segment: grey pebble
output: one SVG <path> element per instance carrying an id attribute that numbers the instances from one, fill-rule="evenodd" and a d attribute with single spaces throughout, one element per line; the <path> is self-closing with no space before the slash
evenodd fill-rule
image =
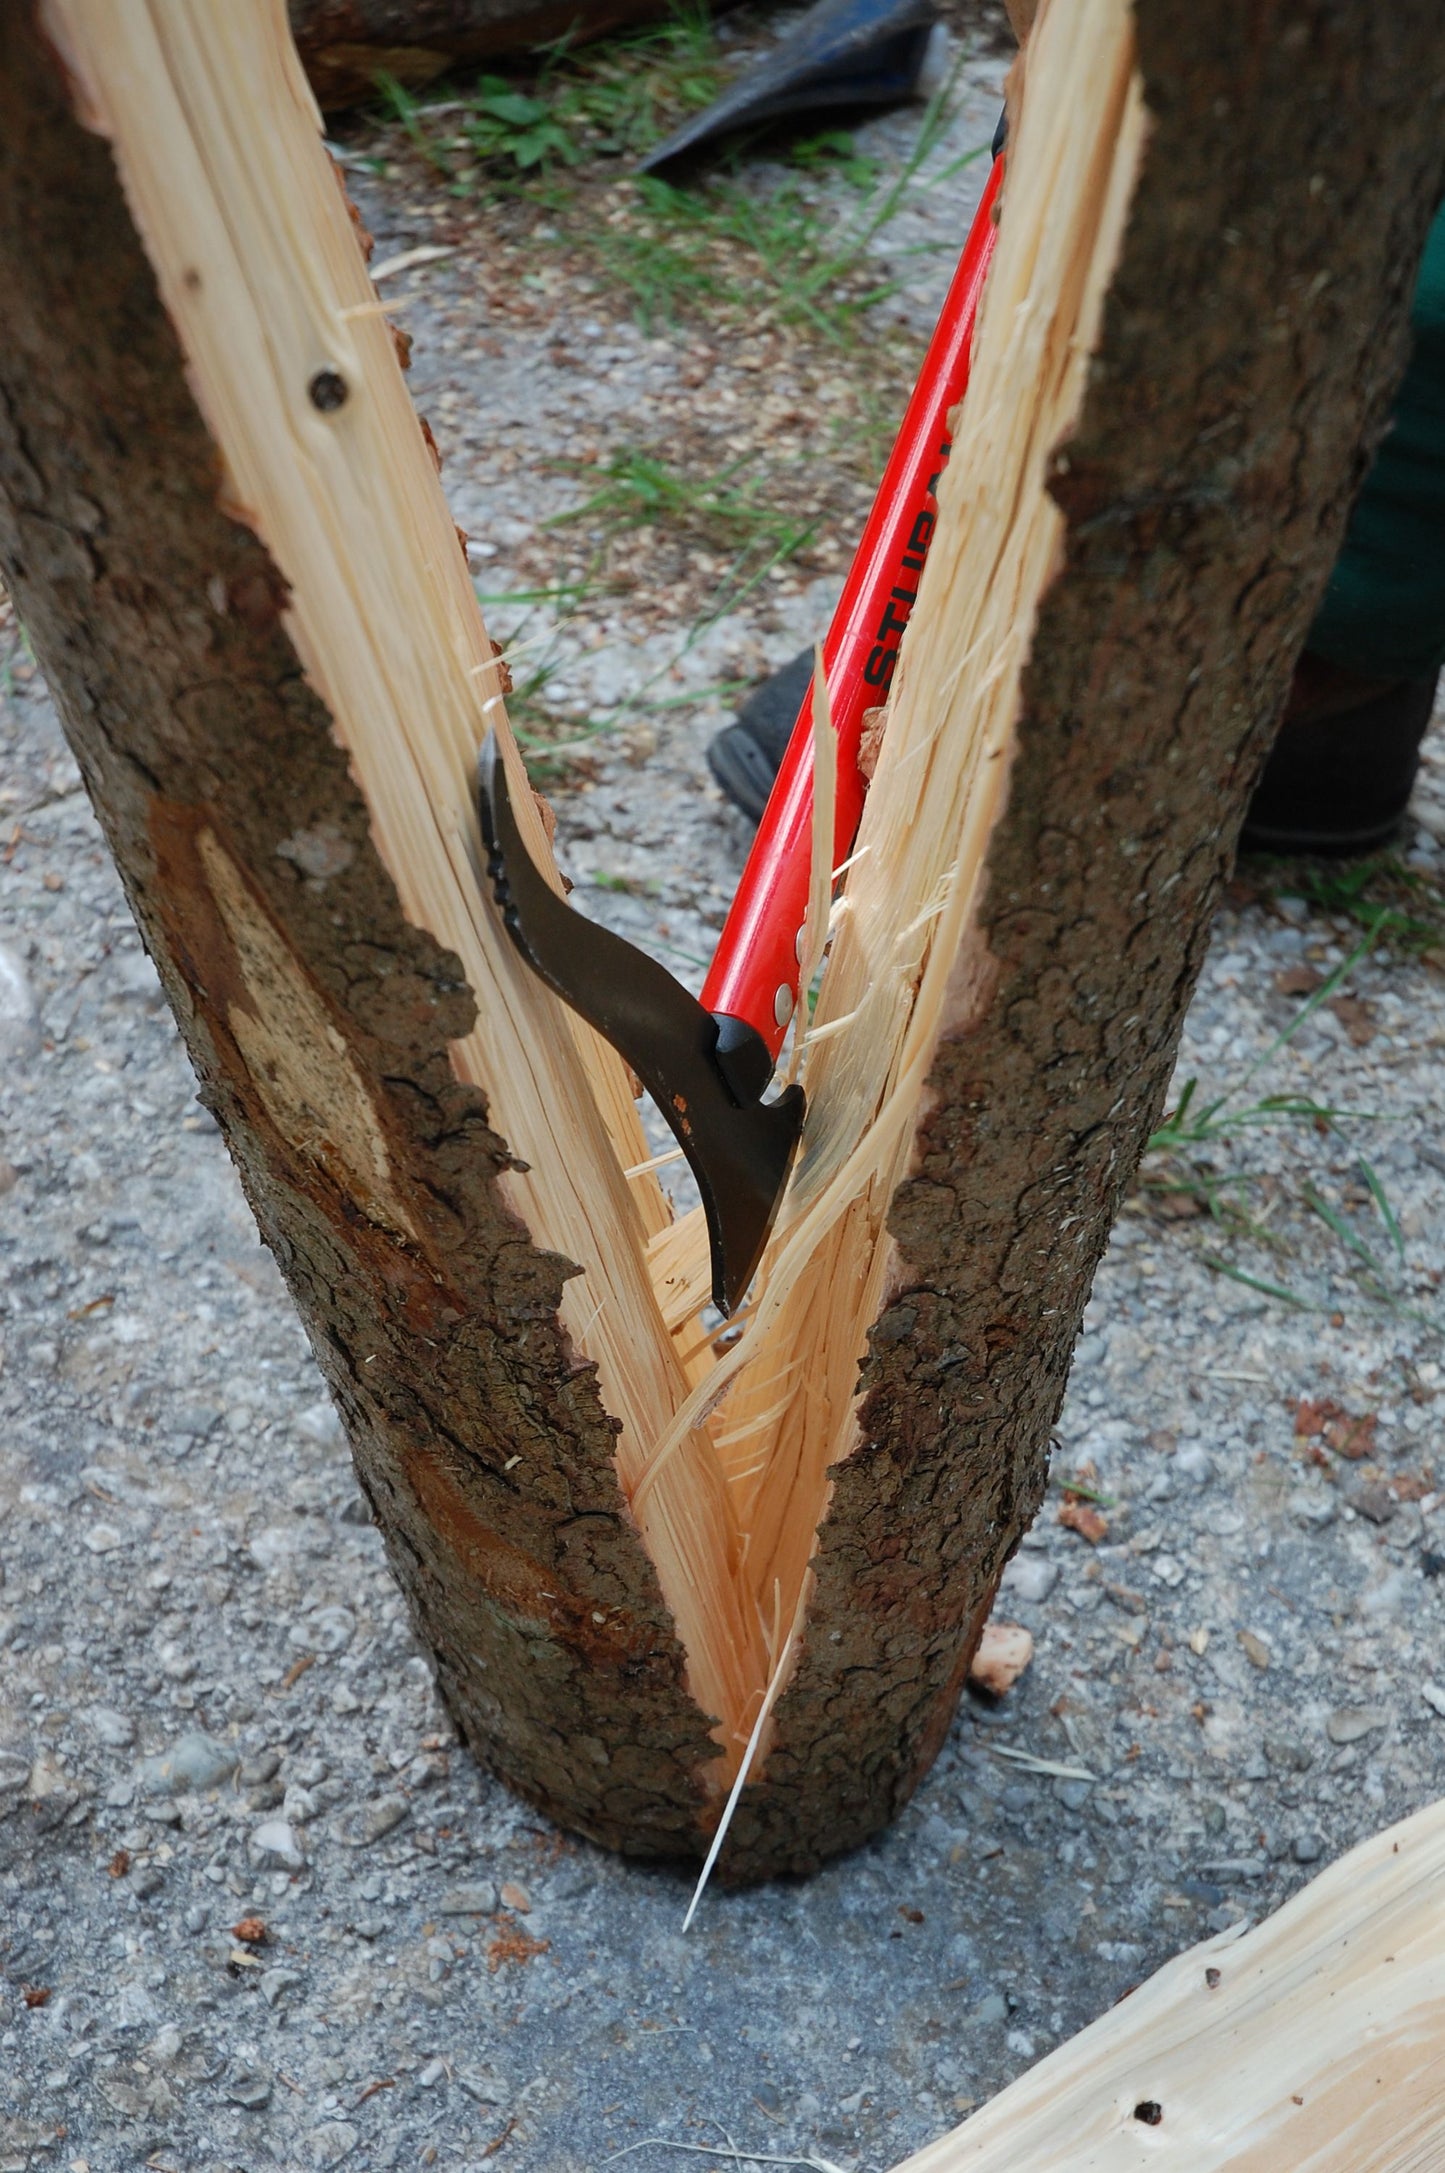
<path id="1" fill-rule="evenodd" d="M 1006 1566 L 1001 1582 L 1001 1590 L 1018 1599 L 1028 1602 L 1041 1603 L 1047 1600 L 1056 1585 L 1059 1575 L 1059 1566 L 1041 1553 L 1018 1553 Z"/>
<path id="2" fill-rule="evenodd" d="M 259 1989 L 268 2006 L 274 2007 L 288 1991 L 304 1981 L 302 1972 L 279 1966 L 263 1971 L 259 1979 Z"/>
<path id="3" fill-rule="evenodd" d="M 360 2130 L 349 2121 L 336 2120 L 327 2122 L 315 2129 L 309 2138 L 309 2148 L 312 2162 L 317 2168 L 325 2169 L 337 2165 L 355 2149 L 360 2140 Z"/>
<path id="4" fill-rule="evenodd" d="M 294 1625 L 289 1634 L 289 1642 L 293 1646 L 328 1654 L 338 1654 L 350 1643 L 355 1630 L 355 1615 L 341 1604 L 321 1608 Z"/>
<path id="5" fill-rule="evenodd" d="M 493 1882 L 479 1882 L 472 1884 L 458 1885 L 447 1890 L 435 1907 L 438 1916 L 494 1915 L 498 1906 L 497 1890 Z"/>
<path id="6" fill-rule="evenodd" d="M 1326 1726 L 1329 1739 L 1337 1745 L 1353 1744 L 1386 1725 L 1389 1717 L 1385 1710 L 1375 1707 L 1337 1708 L 1329 1715 Z"/>
<path id="7" fill-rule="evenodd" d="M 243 2069 L 236 2073 L 225 2087 L 225 2096 L 230 2102 L 249 2110 L 261 2110 L 270 2104 L 273 2086 L 271 2078 L 262 2071 Z"/>
<path id="8" fill-rule="evenodd" d="M 347 1839 L 352 1847 L 369 1846 L 392 1831 L 408 1817 L 410 1807 L 404 1799 L 396 1795 L 383 1795 L 359 1810 Z"/>
<path id="9" fill-rule="evenodd" d="M 144 1866 L 132 1871 L 127 1882 L 132 1893 L 140 1900 L 148 1899 L 161 1891 L 165 1883 L 161 1872 L 153 1866 Z"/>
<path id="10" fill-rule="evenodd" d="M 1304 1865 L 1312 1864 L 1319 1861 L 1324 1852 L 1324 1843 L 1320 1836 L 1314 1833 L 1306 1833 L 1296 1836 L 1292 1845 L 1292 1854 L 1295 1862 Z"/>
<path id="11" fill-rule="evenodd" d="M 273 1867 L 294 1872 L 304 1868 L 305 1856 L 293 1828 L 285 1821 L 275 1820 L 266 1822 L 255 1828 L 248 1839 L 248 1852 L 253 1862 L 262 1868 Z"/>
<path id="12" fill-rule="evenodd" d="M 1369 1481 L 1357 1488 L 1350 1497 L 1350 1503 L 1357 1513 L 1377 1525 L 1387 1524 L 1396 1514 L 1397 1503 L 1384 1484 L 1378 1481 Z"/>
<path id="13" fill-rule="evenodd" d="M 453 2076 L 456 2083 L 478 2103 L 491 2107 L 500 2107 L 507 2103 L 509 2094 L 505 2086 L 494 2078 L 465 2072 L 458 2072 Z"/>
<path id="14" fill-rule="evenodd" d="M 1290 1512 L 1295 1522 L 1308 1530 L 1323 1530 L 1335 1523 L 1338 1516 L 1338 1506 L 1333 1497 L 1327 1494 L 1301 1493 L 1294 1494 L 1290 1502 Z"/>
<path id="15" fill-rule="evenodd" d="M 238 1761 L 234 1751 L 201 1732 L 193 1731 L 183 1735 L 167 1750 L 141 1761 L 136 1768 L 135 1780 L 145 1794 L 167 1795 L 175 1790 L 203 1792 L 218 1787 L 235 1771 Z"/>
<path id="16" fill-rule="evenodd" d="M 246 1761 L 240 1766 L 238 1778 L 244 1787 L 254 1787 L 272 1780 L 279 1771 L 281 1762 L 279 1752 L 268 1750 L 253 1758 Z"/>
<path id="17" fill-rule="evenodd" d="M 0 945 L 0 1056 L 12 1061 L 33 1055 L 39 1046 L 40 1036 L 38 1013 L 32 989 L 21 958 L 8 946 Z"/>
<path id="18" fill-rule="evenodd" d="M 135 1724 L 123 1713 L 108 1707 L 96 1706 L 88 1709 L 84 1716 L 88 1727 L 97 1740 L 107 1748 L 130 1748 L 135 1742 Z"/>
<path id="19" fill-rule="evenodd" d="M 321 1400 L 309 1406 L 299 1413 L 293 1423 L 296 1431 L 315 1444 L 324 1448 L 340 1448 L 344 1442 L 344 1434 L 340 1420 L 330 1400 Z"/>

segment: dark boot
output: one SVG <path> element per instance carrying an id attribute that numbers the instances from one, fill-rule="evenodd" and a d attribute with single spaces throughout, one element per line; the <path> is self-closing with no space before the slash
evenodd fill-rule
<path id="1" fill-rule="evenodd" d="M 1437 680 L 1370 681 L 1306 653 L 1297 667 L 1281 730 L 1251 799 L 1240 841 L 1241 852 L 1346 857 L 1364 855 L 1385 847 L 1396 837 L 1404 821 L 1434 703 Z"/>
<path id="2" fill-rule="evenodd" d="M 706 754 L 714 777 L 730 801 L 754 822 L 760 820 L 812 678 L 815 657 L 811 647 L 773 673 L 740 705 L 735 722 L 715 735 Z"/>

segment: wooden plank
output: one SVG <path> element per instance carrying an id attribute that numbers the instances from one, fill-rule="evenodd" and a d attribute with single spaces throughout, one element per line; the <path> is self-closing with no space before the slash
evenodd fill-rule
<path id="1" fill-rule="evenodd" d="M 1438 1802 L 1359 1845 L 1254 1930 L 1227 1932 L 1189 1950 L 1019 2079 L 961 2127 L 907 2160 L 897 2173 L 1194 2173 L 1437 2173 L 1445 2166 L 1445 1802 Z"/>

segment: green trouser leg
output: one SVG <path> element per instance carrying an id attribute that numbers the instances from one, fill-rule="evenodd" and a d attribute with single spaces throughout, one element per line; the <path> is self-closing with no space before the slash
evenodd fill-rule
<path id="1" fill-rule="evenodd" d="M 1418 279 L 1412 315 L 1413 353 L 1396 401 L 1392 422 L 1348 524 L 1345 540 L 1306 646 L 1310 653 L 1372 680 L 1433 680 L 1445 659 L 1445 212 L 1442 208 L 1430 231 Z"/>

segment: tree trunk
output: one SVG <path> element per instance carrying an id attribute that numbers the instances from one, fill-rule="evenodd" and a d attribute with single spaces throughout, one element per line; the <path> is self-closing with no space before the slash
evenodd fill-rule
<path id="1" fill-rule="evenodd" d="M 778 1700 L 722 1860 L 732 1878 L 809 1867 L 892 1817 L 940 1745 L 1003 1566 L 1037 1507 L 1072 1344 L 1112 1216 L 1159 1108 L 1240 815 L 1400 364 L 1412 277 L 1439 182 L 1438 103 L 1445 21 L 1423 0 L 1380 11 L 1342 0 L 1229 0 L 1201 17 L 1158 0 L 1136 10 L 1147 137 L 1081 416 L 1035 495 L 1053 530 L 1019 702 L 1014 671 L 968 915 L 922 975 L 949 978 L 888 1178 L 875 1184 L 863 1314 L 818 1362 L 843 1384 L 801 1479 L 778 1457 L 756 1498 L 778 1497 L 772 1634 L 748 1613 L 735 1484 L 663 1330 L 622 1334 L 588 1291 L 650 1305 L 629 1263 L 664 1235 L 647 1189 L 620 1183 L 626 1136 L 605 1069 L 472 922 L 465 746 L 443 776 L 416 721 L 443 682 L 460 745 L 495 704 L 484 644 L 415 434 L 395 447 L 397 515 L 361 535 L 324 493 L 379 476 L 400 384 L 309 166 L 288 178 L 287 231 L 314 219 L 337 306 L 300 364 L 296 400 L 347 350 L 349 468 L 317 424 L 294 465 L 321 494 L 289 530 L 264 440 L 224 399 L 205 311 L 238 340 L 268 299 L 242 280 L 246 220 L 267 221 L 241 142 L 212 252 L 167 237 L 202 197 L 159 163 L 162 131 L 118 125 L 96 55 L 115 31 L 100 0 L 51 0 L 39 15 L 71 78 L 22 5 L 0 11 L 0 554 L 198 1071 L 346 1421 L 359 1470 L 444 1695 L 477 1754 L 564 1823 L 639 1854 L 704 1849 L 766 1688 Z M 965 612 L 963 522 L 946 499 L 888 734 L 944 699 L 934 665 Z M 380 552 L 395 578 L 349 628 L 416 666 L 394 711 L 374 714 L 327 627 Z M 392 601 L 410 552 L 450 603 Z M 275 115 L 276 168 L 305 120 L 289 81 Z M 390 737 L 420 745 L 416 798 L 401 797 Z M 1021 147 L 999 250 L 1025 217 Z M 249 81 L 241 66 L 208 126 L 223 132 Z M 151 5 L 184 45 L 187 11 Z M 575 1154 L 555 1142 L 563 1115 L 580 1127 Z M 858 1402 L 853 1357 L 871 1317 Z"/>
<path id="2" fill-rule="evenodd" d="M 374 97 L 378 75 L 385 73 L 416 90 L 458 64 L 536 48 L 567 35 L 582 41 L 665 12 L 663 0 L 288 0 L 288 14 L 297 48 L 319 102 L 328 110 Z"/>

